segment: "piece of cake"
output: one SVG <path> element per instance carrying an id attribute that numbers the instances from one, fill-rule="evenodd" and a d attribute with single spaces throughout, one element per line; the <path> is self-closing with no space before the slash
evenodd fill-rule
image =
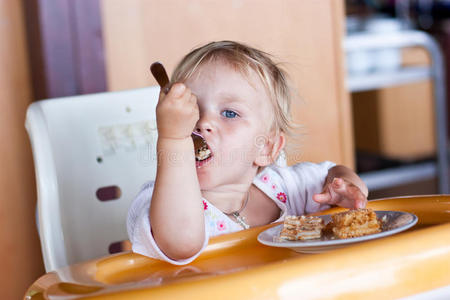
<path id="1" fill-rule="evenodd" d="M 317 239 L 321 237 L 322 230 L 324 226 L 324 222 L 320 217 L 310 216 L 287 216 L 284 221 L 283 228 L 280 233 L 280 240 L 291 241 L 300 240 L 304 240 Z"/>
<path id="2" fill-rule="evenodd" d="M 195 153 L 195 157 L 197 161 L 201 161 L 207 159 L 211 155 L 211 151 L 208 147 L 207 143 L 206 142 L 203 138 L 198 135 L 192 133 L 192 137 L 194 142 Z"/>
<path id="3" fill-rule="evenodd" d="M 376 233 L 381 232 L 381 228 L 380 223 L 376 216 L 376 214 L 373 210 L 365 208 L 364 209 L 351 210 L 331 215 L 331 219 L 332 217 L 331 229 L 334 235 L 338 238 L 350 238 L 363 236 Z"/>

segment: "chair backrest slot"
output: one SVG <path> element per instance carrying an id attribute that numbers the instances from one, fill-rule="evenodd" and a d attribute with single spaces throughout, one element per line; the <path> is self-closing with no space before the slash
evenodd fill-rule
<path id="1" fill-rule="evenodd" d="M 102 187 L 97 190 L 96 193 L 97 199 L 101 201 L 108 201 L 115 200 L 120 198 L 122 193 L 120 187 L 114 185 L 112 186 Z"/>

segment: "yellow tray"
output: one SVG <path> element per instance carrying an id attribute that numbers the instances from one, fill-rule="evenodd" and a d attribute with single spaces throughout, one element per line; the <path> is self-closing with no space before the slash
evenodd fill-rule
<path id="1" fill-rule="evenodd" d="M 33 300 L 44 299 L 174 299 L 300 299 L 383 299 L 403 297 L 438 290 L 450 293 L 450 197 L 441 195 L 384 199 L 369 202 L 368 207 L 378 210 L 394 210 L 411 212 L 419 217 L 418 224 L 406 231 L 395 235 L 317 254 L 301 254 L 288 249 L 264 246 L 257 241 L 258 234 L 273 224 L 213 238 L 204 252 L 191 264 L 184 266 L 176 266 L 129 252 L 121 253 L 74 265 L 46 274 L 37 280 L 26 292 L 25 299 Z M 324 214 L 341 210 L 336 208 L 319 213 Z"/>

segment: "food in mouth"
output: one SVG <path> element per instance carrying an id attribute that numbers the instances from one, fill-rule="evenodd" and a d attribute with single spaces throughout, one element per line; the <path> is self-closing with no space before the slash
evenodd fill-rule
<path id="1" fill-rule="evenodd" d="M 203 139 L 200 135 L 194 134 L 192 134 L 192 136 L 194 143 L 195 155 L 196 161 L 202 161 L 207 159 L 212 156 L 210 155 L 212 154 L 204 138 Z"/>

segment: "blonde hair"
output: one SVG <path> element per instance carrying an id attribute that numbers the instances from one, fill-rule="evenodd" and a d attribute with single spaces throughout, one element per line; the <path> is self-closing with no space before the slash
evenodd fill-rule
<path id="1" fill-rule="evenodd" d="M 220 41 L 210 43 L 195 49 L 186 55 L 178 64 L 172 75 L 171 82 L 183 82 L 188 79 L 204 64 L 215 61 L 222 60 L 247 76 L 253 70 L 259 77 L 266 89 L 272 105 L 274 113 L 274 118 L 272 127 L 277 133 L 282 132 L 289 136 L 294 126 L 291 119 L 290 108 L 294 93 L 286 72 L 277 64 L 273 61 L 270 54 L 264 52 L 243 44 L 232 41 Z"/>

